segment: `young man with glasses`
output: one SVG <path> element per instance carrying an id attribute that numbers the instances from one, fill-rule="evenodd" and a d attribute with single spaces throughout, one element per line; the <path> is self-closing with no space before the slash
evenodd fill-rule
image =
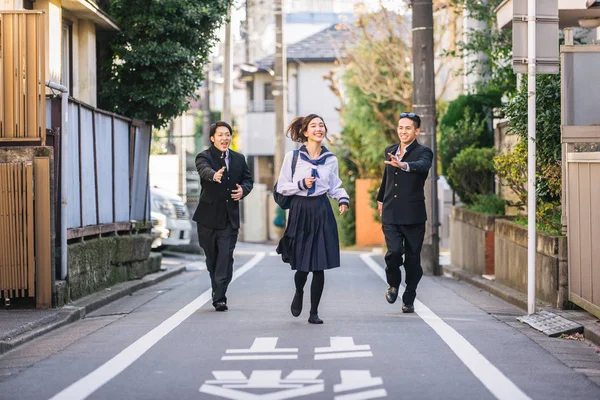
<path id="1" fill-rule="evenodd" d="M 389 286 L 386 292 L 386 299 L 391 304 L 396 301 L 401 280 L 400 266 L 404 264 L 406 274 L 405 281 L 406 287 L 402 297 L 402 312 L 413 313 L 417 286 L 423 274 L 420 255 L 425 233 L 425 223 L 427 219 L 425 204 L 424 186 L 433 160 L 433 153 L 431 149 L 418 143 L 416 137 L 420 132 L 421 118 L 413 113 L 401 113 L 398 121 L 397 132 L 400 142 L 389 146 L 385 150 L 385 170 L 377 197 L 379 212 L 382 218 L 382 226 L 388 250 L 385 256 L 387 282 Z"/>

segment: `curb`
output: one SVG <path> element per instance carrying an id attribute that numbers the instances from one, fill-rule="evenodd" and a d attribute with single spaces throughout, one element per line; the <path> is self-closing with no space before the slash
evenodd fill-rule
<path id="1" fill-rule="evenodd" d="M 121 298 L 175 276 L 185 271 L 186 266 L 178 266 L 167 270 L 144 276 L 142 279 L 120 283 L 101 292 L 92 294 L 63 307 L 59 313 L 61 316 L 56 320 L 21 334 L 9 340 L 4 340 L 0 341 L 0 355 L 5 353 L 21 345 L 56 329 L 84 318 L 88 314 L 104 306 Z"/>
<path id="2" fill-rule="evenodd" d="M 462 280 L 474 286 L 486 291 L 499 298 L 524 310 L 528 310 L 528 302 L 527 295 L 508 287 L 488 280 L 479 276 L 463 270 L 452 265 L 443 265 L 442 267 L 444 272 L 459 280 Z M 595 323 L 596 318 L 588 318 L 584 320 L 579 320 L 568 315 L 568 310 L 557 310 L 548 303 L 537 300 L 535 307 L 550 310 L 559 315 L 564 313 L 566 315 L 561 315 L 568 319 L 574 320 L 583 326 L 584 330 L 583 334 L 586 340 L 600 347 L 600 324 Z"/>

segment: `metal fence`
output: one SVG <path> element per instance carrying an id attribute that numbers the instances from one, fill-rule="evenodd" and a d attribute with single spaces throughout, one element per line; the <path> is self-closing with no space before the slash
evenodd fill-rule
<path id="1" fill-rule="evenodd" d="M 117 231 L 129 230 L 133 221 L 150 221 L 148 178 L 148 165 L 151 136 L 151 127 L 143 122 L 130 119 L 98 109 L 70 98 L 68 116 L 68 157 L 64 162 L 68 163 L 67 176 L 61 177 L 62 183 L 68 185 L 67 216 L 68 239 Z"/>

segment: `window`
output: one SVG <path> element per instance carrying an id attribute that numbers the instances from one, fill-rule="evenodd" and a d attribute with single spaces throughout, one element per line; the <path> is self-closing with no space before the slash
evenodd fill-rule
<path id="1" fill-rule="evenodd" d="M 272 93 L 272 83 L 269 82 L 264 84 L 264 99 L 265 101 L 274 100 L 274 97 Z"/>
<path id="2" fill-rule="evenodd" d="M 63 22 L 62 33 L 62 42 L 61 46 L 62 56 L 62 63 L 61 84 L 68 88 L 70 96 L 72 93 L 72 25 L 68 22 Z"/>
<path id="3" fill-rule="evenodd" d="M 275 110 L 275 106 L 274 97 L 272 91 L 272 83 L 269 82 L 264 84 L 264 107 L 263 111 L 266 112 L 272 112 Z"/>

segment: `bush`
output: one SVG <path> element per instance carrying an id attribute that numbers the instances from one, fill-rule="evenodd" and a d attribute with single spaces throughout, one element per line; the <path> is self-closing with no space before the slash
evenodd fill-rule
<path id="1" fill-rule="evenodd" d="M 560 99 L 561 87 L 560 76 L 548 75 L 541 75 L 537 77 L 536 94 L 536 105 L 537 109 L 536 120 L 536 148 L 537 170 L 541 172 L 537 177 L 537 194 L 544 202 L 561 202 L 561 187 L 560 183 L 561 171 L 561 104 Z M 509 101 L 505 109 L 510 131 L 519 135 L 524 146 L 526 155 L 528 122 L 527 106 L 528 102 L 528 93 L 526 81 L 522 82 L 521 89 Z"/>
<path id="2" fill-rule="evenodd" d="M 499 154 L 494 157 L 494 165 L 499 181 L 505 186 L 509 188 L 514 192 L 518 199 L 517 203 L 513 202 L 509 204 L 518 208 L 523 208 L 527 203 L 528 192 L 527 191 L 527 143 L 522 140 L 520 140 L 512 151 Z"/>
<path id="3" fill-rule="evenodd" d="M 476 200 L 478 195 L 487 195 L 493 193 L 494 175 L 494 164 L 493 160 L 495 153 L 494 148 L 467 148 L 459 153 L 454 159 L 449 167 L 447 176 L 449 184 L 453 187 L 462 201 L 468 205 L 473 204 Z"/>
<path id="4" fill-rule="evenodd" d="M 491 90 L 480 94 L 473 94 L 461 95 L 449 104 L 447 110 L 440 122 L 443 128 L 449 128 L 456 127 L 459 122 L 463 119 L 465 109 L 470 109 L 474 115 L 484 120 L 491 116 L 492 109 L 501 105 L 501 100 L 502 94 L 498 91 Z"/>
<path id="5" fill-rule="evenodd" d="M 455 126 L 446 129 L 441 136 L 439 146 L 439 151 L 442 168 L 442 175 L 447 175 L 449 167 L 453 160 L 461 151 L 470 147 L 489 147 L 486 138 L 487 134 L 485 126 L 485 120 L 478 114 L 473 112 L 469 107 L 464 109 L 463 115 L 461 120 L 457 121 Z M 454 190 L 457 189 L 451 185 Z"/>
<path id="6" fill-rule="evenodd" d="M 470 210 L 496 216 L 501 215 L 505 215 L 505 211 L 506 201 L 495 194 L 489 194 L 487 195 L 479 195 L 475 196 L 475 199 L 473 204 L 467 207 Z"/>

